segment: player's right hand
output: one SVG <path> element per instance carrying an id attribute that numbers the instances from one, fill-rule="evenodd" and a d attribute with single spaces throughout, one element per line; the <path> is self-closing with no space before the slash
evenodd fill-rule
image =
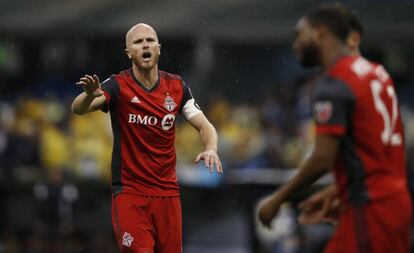
<path id="1" fill-rule="evenodd" d="M 82 86 L 82 87 L 87 95 L 90 96 L 95 97 L 99 97 L 103 95 L 103 92 L 101 88 L 101 84 L 97 75 L 94 74 L 93 76 L 89 75 L 86 75 L 83 77 L 77 82 L 76 81 L 76 85 Z"/>
<path id="2" fill-rule="evenodd" d="M 259 220 L 265 227 L 270 228 L 271 222 L 277 214 L 279 210 L 280 206 L 276 199 L 275 194 L 271 194 L 273 195 L 268 196 L 261 200 L 257 206 L 257 217 Z"/>

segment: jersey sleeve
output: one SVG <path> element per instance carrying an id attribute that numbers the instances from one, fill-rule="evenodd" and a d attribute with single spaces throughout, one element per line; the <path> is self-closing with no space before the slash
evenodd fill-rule
<path id="1" fill-rule="evenodd" d="M 183 98 L 181 103 L 180 110 L 181 114 L 188 120 L 192 118 L 194 116 L 202 112 L 200 108 L 196 102 L 193 96 L 189 87 L 183 82 L 183 87 L 184 91 Z"/>
<path id="2" fill-rule="evenodd" d="M 326 135 L 343 136 L 346 132 L 347 127 L 350 124 L 355 98 L 353 93 L 349 86 L 342 81 L 329 77 L 323 77 L 317 84 L 315 89 L 313 103 L 313 115 L 316 125 L 316 131 L 317 135 Z"/>
<path id="3" fill-rule="evenodd" d="M 115 106 L 119 96 L 119 88 L 118 83 L 115 78 L 115 75 L 113 75 L 107 79 L 103 82 L 102 81 L 101 87 L 104 93 L 104 95 L 106 99 L 106 103 L 104 107 L 103 106 L 102 111 L 106 112 Z"/>

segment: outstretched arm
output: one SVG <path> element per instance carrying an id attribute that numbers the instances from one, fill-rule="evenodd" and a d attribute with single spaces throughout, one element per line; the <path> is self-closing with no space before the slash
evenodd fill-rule
<path id="1" fill-rule="evenodd" d="M 195 160 L 196 163 L 201 160 L 205 160 L 205 167 L 209 168 L 210 174 L 215 166 L 217 173 L 223 173 L 221 162 L 217 153 L 217 148 L 218 138 L 217 133 L 214 127 L 208 120 L 203 113 L 199 113 L 189 119 L 188 120 L 191 125 L 198 130 L 201 136 L 204 147 L 204 151 L 199 154 L 198 155 Z"/>
<path id="2" fill-rule="evenodd" d="M 101 88 L 101 84 L 98 77 L 95 75 L 92 76 L 88 75 L 83 76 L 76 84 L 80 86 L 84 89 L 84 92 L 77 96 L 74 100 L 71 107 L 72 112 L 76 114 L 82 115 L 99 109 L 103 106 L 106 101 L 106 99 Z"/>
<path id="3" fill-rule="evenodd" d="M 259 208 L 258 213 L 260 221 L 266 226 L 269 226 L 272 219 L 277 215 L 280 205 L 286 201 L 296 192 L 302 188 L 307 186 L 313 183 L 331 169 L 335 161 L 339 144 L 339 140 L 337 137 L 326 135 L 318 135 L 316 139 L 314 150 L 310 156 L 304 162 L 300 167 L 298 172 L 295 177 L 272 194 L 259 203 Z"/>

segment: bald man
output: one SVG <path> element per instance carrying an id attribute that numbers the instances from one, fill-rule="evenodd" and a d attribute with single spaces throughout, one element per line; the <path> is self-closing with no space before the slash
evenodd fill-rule
<path id="1" fill-rule="evenodd" d="M 181 208 L 178 183 L 175 170 L 176 156 L 174 144 L 175 136 L 175 118 L 179 113 L 199 132 L 205 148 L 195 159 L 195 163 L 203 159 L 211 174 L 214 168 L 220 175 L 223 171 L 217 152 L 217 136 L 215 128 L 207 119 L 196 103 L 188 87 L 179 76 L 158 69 L 158 61 L 161 47 L 155 30 L 149 25 L 141 23 L 132 27 L 126 34 L 126 54 L 132 63 L 132 67 L 108 78 L 102 84 L 96 75 L 85 75 L 76 83 L 85 91 L 75 98 L 72 105 L 72 112 L 81 115 L 98 110 L 110 113 L 114 139 L 111 170 L 112 174 L 112 222 L 118 244 L 122 252 L 149 253 L 182 253 L 182 231 Z"/>

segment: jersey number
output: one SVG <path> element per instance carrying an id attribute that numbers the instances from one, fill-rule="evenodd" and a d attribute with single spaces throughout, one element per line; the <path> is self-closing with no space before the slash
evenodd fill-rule
<path id="1" fill-rule="evenodd" d="M 373 80 L 370 84 L 374 102 L 376 109 L 381 116 L 383 120 L 384 124 L 384 128 L 381 134 L 381 139 L 385 146 L 386 145 L 391 144 L 391 146 L 397 146 L 402 144 L 402 137 L 400 133 L 394 132 L 399 113 L 398 110 L 398 106 L 396 94 L 394 88 L 390 85 L 386 87 L 386 93 L 392 102 L 392 110 L 390 114 L 381 96 L 381 92 L 383 91 L 383 84 L 378 80 Z"/>

